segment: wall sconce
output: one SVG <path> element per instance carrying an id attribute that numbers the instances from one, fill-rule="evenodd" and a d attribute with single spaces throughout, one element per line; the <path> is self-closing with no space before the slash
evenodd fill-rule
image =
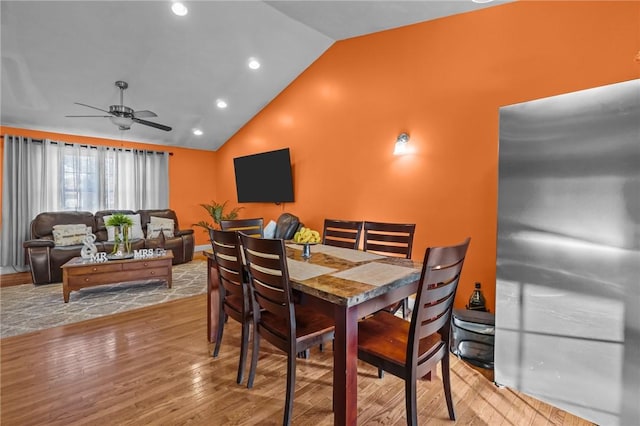
<path id="1" fill-rule="evenodd" d="M 403 132 L 398 136 L 396 141 L 395 144 L 394 155 L 403 155 L 409 152 L 408 148 L 409 136 L 407 133 Z"/>

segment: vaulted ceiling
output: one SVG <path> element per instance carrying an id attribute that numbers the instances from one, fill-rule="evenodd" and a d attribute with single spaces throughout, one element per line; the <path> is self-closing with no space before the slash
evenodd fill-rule
<path id="1" fill-rule="evenodd" d="M 336 41 L 499 4 L 506 1 L 478 4 L 470 0 L 424 1 L 186 1 L 187 16 L 176 16 L 171 10 L 172 1 L 1 1 L 1 47 L 2 61 L 1 124 L 7 126 L 215 151 L 272 100 Z M 124 105 L 136 111 L 151 110 L 158 117 L 139 116 L 144 120 L 170 126 L 173 130 L 165 131 L 135 122 L 128 130 L 121 130 L 101 111 L 77 103 L 108 111 L 111 105 L 120 105 L 120 93 L 115 81 L 126 81 L 130 87 L 124 92 Z M 256 71 L 247 67 L 249 58 L 256 58 L 262 64 Z M 219 99 L 226 101 L 227 107 L 221 110 L 215 103 Z M 68 115 L 96 115 L 100 117 L 64 117 Z M 202 135 L 194 135 L 193 129 L 201 129 Z"/>

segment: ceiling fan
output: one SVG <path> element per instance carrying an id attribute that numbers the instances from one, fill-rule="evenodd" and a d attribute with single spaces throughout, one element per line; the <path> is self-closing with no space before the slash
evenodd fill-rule
<path id="1" fill-rule="evenodd" d="M 171 127 L 142 119 L 142 118 L 157 117 L 154 112 L 147 110 L 135 111 L 131 108 L 123 105 L 123 96 L 124 92 L 128 87 L 128 83 L 124 81 L 116 81 L 114 85 L 120 89 L 120 105 L 110 105 L 108 111 L 97 107 L 77 102 L 75 104 L 101 111 L 110 115 L 68 115 L 65 117 L 97 117 L 110 118 L 111 122 L 118 126 L 119 130 L 129 130 L 131 126 L 134 122 L 166 131 L 172 131 Z"/>

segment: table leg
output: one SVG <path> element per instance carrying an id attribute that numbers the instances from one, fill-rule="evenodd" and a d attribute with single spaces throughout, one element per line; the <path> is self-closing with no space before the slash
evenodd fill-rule
<path id="1" fill-rule="evenodd" d="M 357 425 L 357 329 L 358 311 L 357 307 L 335 306 L 334 312 L 335 324 L 334 357 L 333 395 L 334 407 L 334 426 Z"/>
<path id="2" fill-rule="evenodd" d="M 63 272 L 63 299 L 65 303 L 69 303 L 70 292 L 71 292 L 68 285 L 68 277 L 65 269 Z"/>

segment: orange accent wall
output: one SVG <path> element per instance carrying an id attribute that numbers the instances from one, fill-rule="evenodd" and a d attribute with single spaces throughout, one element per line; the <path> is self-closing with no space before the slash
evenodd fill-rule
<path id="1" fill-rule="evenodd" d="M 476 281 L 481 281 L 492 312 L 495 307 L 499 110 L 502 106 L 640 77 L 640 63 L 633 60 L 640 49 L 640 2 L 525 2 L 521 1 L 342 41 L 335 44 L 259 114 L 218 151 L 216 173 L 218 182 L 233 180 L 232 157 L 290 146 L 297 201 L 284 207 L 248 204 L 242 215 L 274 218 L 282 209 L 296 214 L 310 227 L 321 230 L 324 217 L 417 223 L 413 257 L 421 260 L 427 246 L 459 242 L 469 235 L 472 239 L 456 303 L 457 308 L 465 305 Z M 414 154 L 401 157 L 392 156 L 394 140 L 403 130 L 409 133 Z M 218 186 L 218 198 L 235 200 L 234 184 Z"/>
<path id="2" fill-rule="evenodd" d="M 640 49 L 640 1 L 521 1 L 337 42 L 215 153 L 174 148 L 170 163 L 171 207 L 177 210 L 183 227 L 204 218 L 198 204 L 214 199 L 236 205 L 233 157 L 286 147 L 291 148 L 296 202 L 278 206 L 271 204 L 245 204 L 241 217 L 262 216 L 268 221 L 287 211 L 298 215 L 305 224 L 320 230 L 324 217 L 417 223 L 413 257 L 420 260 L 427 246 L 459 242 L 468 235 L 472 240 L 455 306 L 463 307 L 476 281 L 482 282 L 490 309 L 494 312 L 495 300 L 499 115 L 500 106 L 640 78 L 640 63 L 634 60 Z M 413 155 L 393 157 L 393 143 L 400 132 L 409 132 Z M 205 235 L 197 228 L 198 244 L 206 244 Z"/>
<path id="3" fill-rule="evenodd" d="M 2 126 L 0 130 L 0 134 L 5 134 L 66 142 L 116 147 L 143 148 L 159 151 L 167 151 L 173 154 L 169 158 L 169 184 L 170 188 L 169 201 L 169 207 L 175 209 L 181 229 L 190 229 L 192 224 L 208 218 L 206 212 L 198 205 L 216 198 L 216 187 L 211 172 L 215 166 L 215 152 L 157 145 L 145 143 L 138 143 L 107 139 L 39 131 Z M 197 245 L 209 244 L 208 235 L 200 228 L 194 228 Z M 0 180 L 2 176 L 2 165 L 0 165 Z M 3 145 L 0 154 L 3 154 Z"/>

